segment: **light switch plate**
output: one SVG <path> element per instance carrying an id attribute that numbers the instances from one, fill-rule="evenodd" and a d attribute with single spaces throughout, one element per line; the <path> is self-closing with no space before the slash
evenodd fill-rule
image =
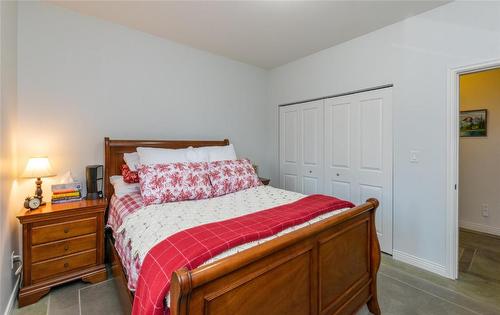
<path id="1" fill-rule="evenodd" d="M 488 204 L 482 204 L 481 209 L 481 215 L 484 217 L 489 217 L 489 209 Z"/>
<path id="2" fill-rule="evenodd" d="M 419 159 L 420 151 L 412 150 L 410 152 L 410 162 L 413 163 L 418 163 L 419 161 Z"/>

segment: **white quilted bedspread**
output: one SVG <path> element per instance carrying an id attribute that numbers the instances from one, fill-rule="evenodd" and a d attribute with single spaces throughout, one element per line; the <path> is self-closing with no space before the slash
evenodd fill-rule
<path id="1" fill-rule="evenodd" d="M 293 202 L 305 197 L 305 195 L 275 188 L 268 186 L 259 186 L 219 197 L 209 199 L 168 203 L 144 207 L 136 212 L 127 216 L 117 231 L 124 234 L 125 243 L 130 242 L 133 257 L 138 258 L 141 264 L 149 250 L 164 239 L 175 233 L 198 225 L 225 220 Z M 216 256 L 203 264 L 207 264 L 252 247 L 332 216 L 347 209 L 339 209 L 319 216 L 305 223 L 286 229 L 279 233 L 267 238 L 251 242 L 235 247 Z M 167 295 L 167 306 L 169 300 Z"/>

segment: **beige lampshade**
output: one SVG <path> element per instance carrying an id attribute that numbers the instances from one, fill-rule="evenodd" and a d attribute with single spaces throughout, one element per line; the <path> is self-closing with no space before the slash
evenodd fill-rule
<path id="1" fill-rule="evenodd" d="M 47 157 L 34 157 L 30 158 L 24 171 L 22 175 L 23 178 L 35 178 L 48 177 L 55 176 L 49 161 Z"/>

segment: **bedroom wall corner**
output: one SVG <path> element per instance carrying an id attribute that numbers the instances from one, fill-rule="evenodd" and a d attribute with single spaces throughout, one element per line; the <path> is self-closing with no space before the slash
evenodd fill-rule
<path id="1" fill-rule="evenodd" d="M 16 138 L 17 120 L 17 1 L 0 1 L 0 8 L 0 137 L 0 248 L 1 252 L 0 271 L 0 313 L 9 314 L 15 302 L 19 279 L 11 268 L 11 252 L 20 253 L 19 240 L 19 225 L 15 217 L 20 205 L 17 196 L 17 142 Z"/>

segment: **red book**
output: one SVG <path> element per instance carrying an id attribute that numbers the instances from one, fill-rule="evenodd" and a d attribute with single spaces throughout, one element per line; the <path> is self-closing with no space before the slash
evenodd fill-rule
<path id="1" fill-rule="evenodd" d="M 63 189 L 53 190 L 52 193 L 55 194 L 62 194 L 76 192 L 80 191 L 77 189 L 68 188 L 70 189 Z"/>

